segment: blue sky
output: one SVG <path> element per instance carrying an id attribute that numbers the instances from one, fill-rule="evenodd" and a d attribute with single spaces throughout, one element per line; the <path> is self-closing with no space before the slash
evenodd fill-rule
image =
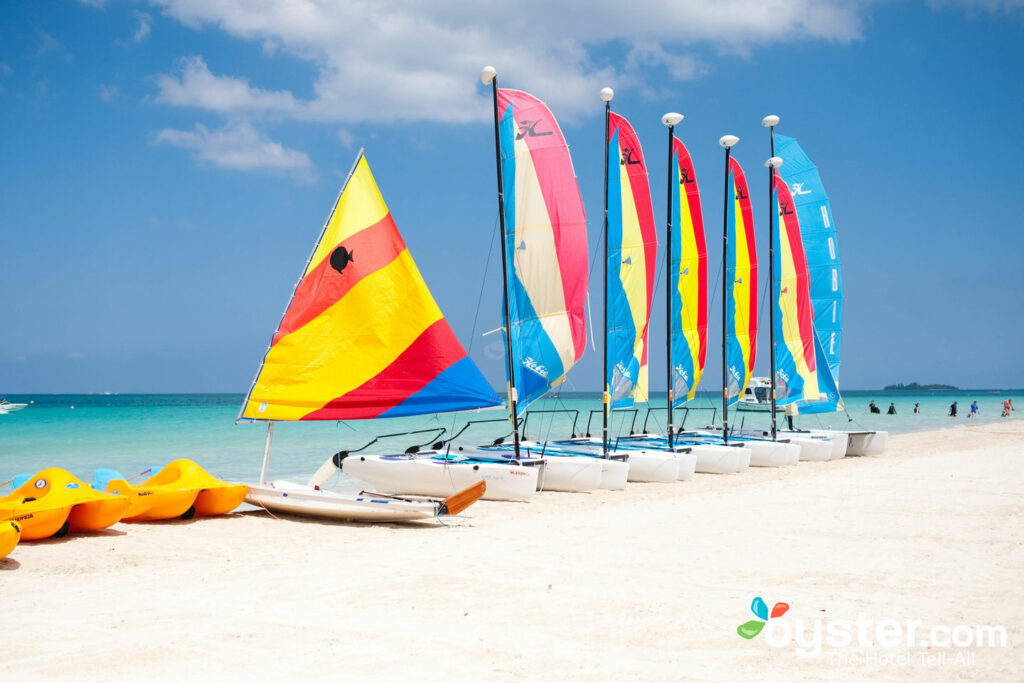
<path id="1" fill-rule="evenodd" d="M 966 387 L 1024 387 L 1024 364 L 1014 361 L 1024 330 L 1024 242 L 1020 222 L 1024 45 L 1024 4 L 1018 0 L 974 0 L 922 3 L 735 0 L 709 3 L 521 3 L 511 15 L 507 3 L 369 3 L 266 3 L 259 11 L 228 0 L 91 1 L 87 2 L 0 2 L 0 260 L 3 276 L 0 392 L 245 392 L 358 147 L 362 146 L 400 229 L 444 312 L 491 382 L 502 384 L 501 355 L 481 333 L 498 326 L 500 293 L 496 258 L 483 279 L 497 216 L 489 103 L 478 76 L 481 65 L 495 64 L 502 85 L 526 89 L 547 102 L 564 127 L 581 185 L 593 249 L 600 237 L 602 133 L 600 86 L 615 87 L 614 108 L 635 124 L 651 168 L 655 216 L 664 216 L 662 112 L 676 109 L 688 117 L 677 130 L 694 157 L 703 196 L 712 269 L 720 264 L 722 133 L 741 136 L 735 152 L 756 189 L 764 182 L 767 135 L 758 122 L 768 112 L 782 116 L 779 132 L 797 137 L 820 168 L 837 221 L 846 294 L 842 386 L 859 390 L 898 381 L 947 382 Z M 600 358 L 591 350 L 570 377 L 569 389 L 599 391 Z M 652 329 L 651 387 L 662 390 L 664 322 L 656 316 Z M 720 299 L 713 304 L 706 389 L 717 388 Z M 764 247 L 765 206 L 755 203 L 755 222 Z"/>

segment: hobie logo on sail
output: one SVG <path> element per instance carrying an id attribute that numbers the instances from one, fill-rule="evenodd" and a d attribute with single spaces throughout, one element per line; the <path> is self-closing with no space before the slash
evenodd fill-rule
<path id="1" fill-rule="evenodd" d="M 615 367 L 622 377 L 632 380 L 632 376 L 630 371 L 625 365 L 621 363 L 617 363 Z"/>
<path id="2" fill-rule="evenodd" d="M 674 370 L 678 376 L 689 384 L 690 378 L 688 373 L 683 365 L 678 365 L 674 367 Z"/>
<path id="3" fill-rule="evenodd" d="M 791 190 L 794 195 L 801 195 L 810 194 L 813 190 L 804 190 L 803 187 L 806 184 L 801 182 L 802 183 L 792 183 Z"/>
<path id="4" fill-rule="evenodd" d="M 536 130 L 536 126 L 542 121 L 538 119 L 533 121 L 525 120 L 519 122 L 520 130 L 516 136 L 516 140 L 520 140 L 526 137 L 536 137 L 552 135 L 554 131 L 549 131 L 541 132 Z"/>
<path id="5" fill-rule="evenodd" d="M 538 363 L 531 357 L 526 357 L 523 361 L 523 366 L 540 376 L 546 379 L 548 376 L 548 371 L 545 366 Z"/>
<path id="6" fill-rule="evenodd" d="M 632 155 L 634 150 L 631 148 L 623 148 L 622 151 L 623 159 L 620 165 L 635 165 L 640 163 L 639 159 L 633 160 Z"/>
<path id="7" fill-rule="evenodd" d="M 685 167 L 680 170 L 681 177 L 680 184 L 690 184 L 695 182 L 694 179 L 690 178 L 690 169 Z"/>

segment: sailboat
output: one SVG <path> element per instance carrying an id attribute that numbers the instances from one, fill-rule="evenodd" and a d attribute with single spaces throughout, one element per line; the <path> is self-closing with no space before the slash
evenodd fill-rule
<path id="1" fill-rule="evenodd" d="M 361 149 L 314 247 L 238 415 L 237 422 L 267 422 L 267 437 L 259 483 L 250 486 L 246 501 L 271 510 L 345 519 L 401 521 L 456 514 L 480 497 L 490 485 L 475 471 L 443 500 L 412 500 L 371 493 L 348 495 L 322 489 L 325 467 L 307 485 L 267 480 L 274 425 L 276 421 L 353 420 L 419 415 L 500 406 L 501 402 L 462 347 L 427 288 L 385 204 Z M 529 478 L 528 473 L 515 473 L 506 479 Z"/>
<path id="2" fill-rule="evenodd" d="M 601 438 L 579 437 L 557 443 L 604 455 L 614 448 L 629 451 L 629 481 L 667 483 L 692 477 L 696 460 L 689 449 L 674 449 L 625 437 L 611 444 L 608 432 L 611 411 L 625 409 L 648 400 L 649 373 L 648 368 L 649 327 L 657 253 L 657 238 L 647 169 L 639 139 L 627 119 L 610 111 L 613 90 L 606 88 L 600 93 L 605 105 L 605 200 L 604 338 L 604 382 Z"/>
<path id="3" fill-rule="evenodd" d="M 820 397 L 816 400 L 800 400 L 791 405 L 786 414 L 825 414 L 845 410 L 838 387 L 842 334 L 842 313 L 843 291 L 837 234 L 829 200 L 816 167 L 795 138 L 773 134 L 773 154 L 784 160 L 779 174 L 791 192 L 800 227 L 810 278 L 810 297 L 814 312 L 813 322 L 815 357 L 819 375 Z M 870 455 L 884 452 L 888 434 L 884 431 L 811 430 L 812 434 L 825 434 L 848 439 L 848 446 L 844 453 L 852 455 Z"/>
<path id="4" fill-rule="evenodd" d="M 680 479 L 688 478 L 694 473 L 734 474 L 749 467 L 751 451 L 740 444 L 722 445 L 718 436 L 676 433 L 673 422 L 673 409 L 684 405 L 694 397 L 705 366 L 707 346 L 707 249 L 697 181 L 692 159 L 684 144 L 674 136 L 674 126 L 684 118 L 680 113 L 668 112 L 661 120 L 669 128 L 666 236 L 667 277 L 666 284 L 667 427 L 667 434 L 641 433 L 620 439 L 616 444 L 621 448 L 643 448 L 675 452 L 680 460 Z"/>
<path id="5" fill-rule="evenodd" d="M 731 435 L 728 424 L 728 410 L 743 395 L 751 377 L 756 357 L 757 333 L 757 260 L 754 239 L 753 215 L 746 177 L 738 161 L 731 156 L 731 149 L 739 140 L 736 136 L 726 135 L 718 141 L 726 151 L 723 228 L 724 271 L 722 296 L 723 332 L 723 378 L 722 429 L 720 435 L 723 443 L 740 442 L 751 451 L 750 466 L 773 467 L 794 464 L 798 461 L 800 450 L 798 446 L 780 441 L 755 437 L 749 434 Z"/>
<path id="6" fill-rule="evenodd" d="M 540 100 L 523 91 L 497 88 L 497 70 L 486 66 L 480 80 L 491 87 L 494 114 L 500 239 L 502 258 L 502 308 L 509 417 L 512 441 L 483 445 L 447 444 L 444 449 L 402 459 L 367 456 L 344 461 L 343 470 L 386 491 L 432 493 L 447 485 L 442 475 L 450 462 L 471 464 L 482 469 L 511 465 L 530 468 L 536 489 L 572 492 L 624 487 L 629 468 L 625 456 L 604 460 L 558 446 L 527 441 L 520 437 L 520 416 L 531 403 L 559 385 L 586 348 L 585 311 L 587 285 L 587 248 L 585 215 L 568 148 L 554 116 Z"/>

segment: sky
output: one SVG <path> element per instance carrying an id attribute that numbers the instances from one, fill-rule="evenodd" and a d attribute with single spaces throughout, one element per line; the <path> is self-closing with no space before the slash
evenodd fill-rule
<path id="1" fill-rule="evenodd" d="M 765 278 L 767 201 L 757 203 L 769 142 L 759 120 L 769 112 L 782 117 L 777 132 L 796 137 L 821 171 L 837 226 L 846 294 L 841 388 L 870 389 L 897 382 L 948 383 L 967 388 L 1024 388 L 1024 364 L 1015 360 L 1024 334 L 1024 238 L 1020 219 L 1024 50 L 1024 1 L 717 0 L 713 2 L 431 2 L 427 3 L 200 0 L 0 2 L 0 321 L 0 392 L 246 392 L 355 155 L 362 146 L 396 222 L 439 305 L 487 378 L 498 388 L 504 381 L 500 341 L 480 335 L 500 325 L 500 269 L 495 242 L 497 211 L 489 92 L 478 81 L 481 66 L 494 64 L 502 86 L 527 90 L 550 105 L 570 146 L 588 218 L 590 249 L 600 245 L 603 148 L 601 86 L 615 88 L 614 109 L 634 123 L 651 169 L 654 212 L 663 231 L 665 130 L 659 119 L 668 110 L 687 116 L 675 131 L 691 151 L 702 192 L 711 270 L 721 267 L 722 134 L 740 136 L 735 152 L 751 183 Z M 567 390 L 600 391 L 600 354 L 591 348 L 566 381 Z M 713 299 L 705 390 L 720 388 L 720 299 Z M 651 327 L 651 389 L 664 390 L 664 320 L 656 314 Z M 591 283 L 595 330 L 601 330 L 599 270 Z M 767 374 L 767 355 L 762 349 L 756 374 Z M 664 311 L 661 283 L 652 310 Z"/>

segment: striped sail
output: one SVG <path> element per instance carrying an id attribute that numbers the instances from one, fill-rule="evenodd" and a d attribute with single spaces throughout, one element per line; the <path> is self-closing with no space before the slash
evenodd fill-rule
<path id="1" fill-rule="evenodd" d="M 498 89 L 504 194 L 507 266 L 510 277 L 511 342 L 518 402 L 521 409 L 563 381 L 568 371 L 581 357 L 586 346 L 585 313 L 588 267 L 586 224 L 582 201 L 566 142 L 550 110 L 532 95 L 516 90 Z"/>
<path id="2" fill-rule="evenodd" d="M 776 394 L 776 404 L 785 405 L 800 400 L 819 400 L 818 380 L 814 344 L 813 312 L 809 290 L 809 275 L 801 237 L 800 225 L 790 190 L 775 170 L 775 194 L 772 208 L 776 212 L 778 228 L 773 236 L 774 266 L 775 280 L 772 284 L 776 309 L 774 317 Z"/>
<path id="3" fill-rule="evenodd" d="M 842 282 L 837 237 L 829 201 L 817 169 L 794 138 L 776 134 L 776 154 L 784 160 L 780 172 L 792 194 L 800 224 L 810 279 L 810 297 L 814 312 L 814 323 L 817 366 L 822 396 L 816 401 L 796 401 L 799 413 L 833 412 L 844 409 L 838 387 L 842 331 Z"/>
<path id="4" fill-rule="evenodd" d="M 726 255 L 725 275 L 726 287 L 726 349 L 728 405 L 734 405 L 743 394 L 752 374 L 756 355 L 757 315 L 757 263 L 752 210 L 745 176 L 740 165 L 734 158 L 730 158 L 729 200 L 727 206 L 728 249 Z"/>
<path id="5" fill-rule="evenodd" d="M 404 416 L 490 407 L 502 404 L 458 341 L 430 293 L 400 235 L 361 151 L 354 167 L 315 246 L 239 414 L 239 420 L 333 420 Z"/>
<path id="6" fill-rule="evenodd" d="M 671 394 L 674 408 L 693 399 L 705 364 L 707 349 L 707 250 L 698 188 L 692 161 L 687 149 L 679 139 L 673 138 L 673 168 L 679 194 L 673 198 L 673 237 L 670 274 L 676 281 L 672 291 L 670 330 L 672 341 L 672 381 Z"/>
<path id="7" fill-rule="evenodd" d="M 648 399 L 648 334 L 655 275 L 657 239 L 647 172 L 640 144 L 632 127 L 623 117 L 611 112 L 609 127 L 608 211 L 607 258 L 608 276 L 607 280 L 608 342 L 605 361 L 611 386 L 605 388 L 610 397 L 610 409 L 628 407 Z"/>

